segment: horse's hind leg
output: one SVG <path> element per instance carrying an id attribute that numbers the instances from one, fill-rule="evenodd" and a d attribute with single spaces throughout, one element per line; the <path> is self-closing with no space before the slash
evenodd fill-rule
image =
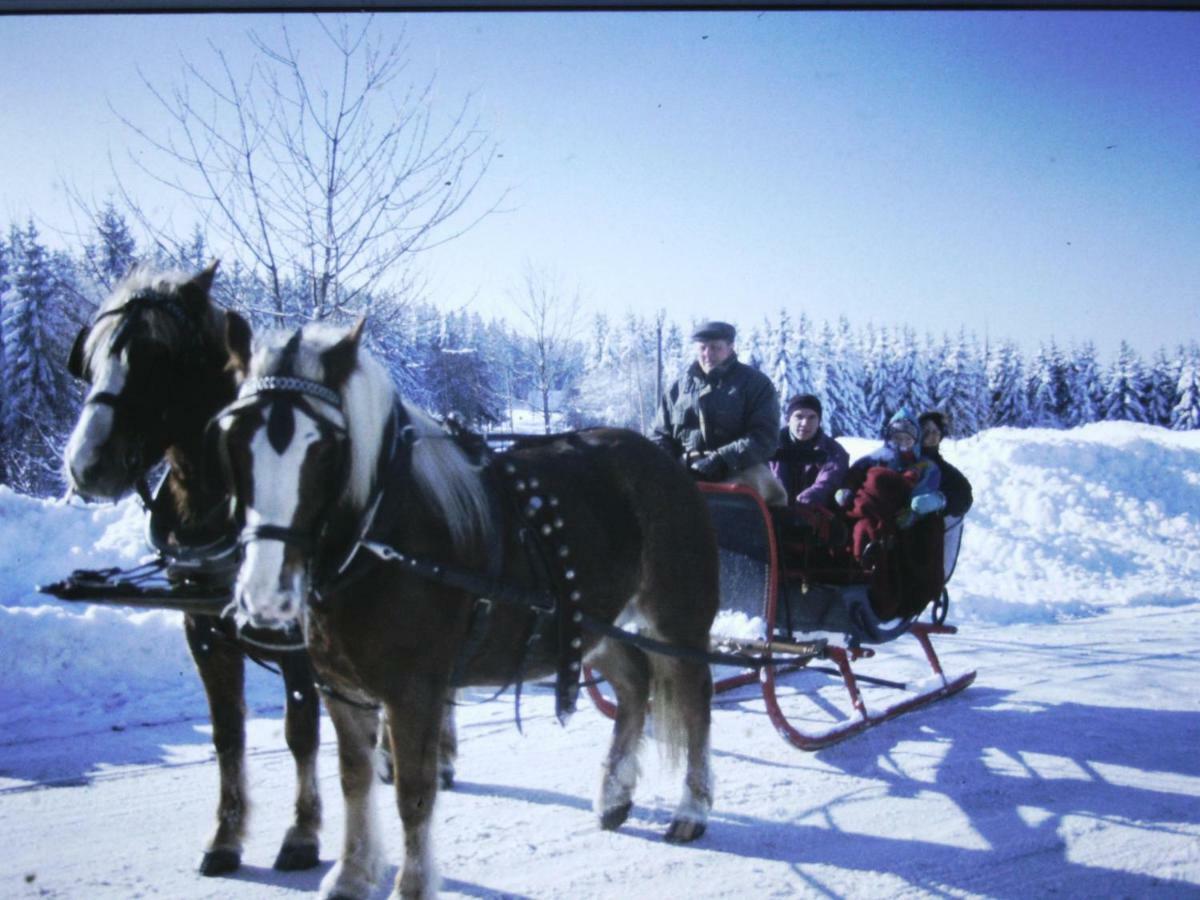
<path id="1" fill-rule="evenodd" d="M 213 876 L 226 874 L 237 869 L 240 863 L 248 807 L 244 763 L 245 731 L 244 680 L 244 658 L 242 652 L 220 629 L 219 620 L 211 617 L 187 616 L 185 622 L 188 644 L 205 689 L 213 728 L 213 741 L 219 765 L 220 789 L 216 831 L 206 845 L 199 867 L 200 875 Z"/>
<path id="2" fill-rule="evenodd" d="M 453 787 L 456 771 L 455 767 L 458 749 L 458 745 L 454 701 L 457 693 L 452 690 L 448 694 L 443 714 L 438 749 L 438 775 L 441 788 L 448 790 Z M 380 780 L 387 784 L 394 784 L 394 769 L 390 731 L 387 721 L 381 729 L 376 759 Z"/>
<path id="3" fill-rule="evenodd" d="M 603 767 L 603 775 L 595 809 L 603 829 L 610 830 L 618 828 L 626 819 L 632 807 L 632 797 L 639 775 L 638 753 L 645 722 L 650 681 L 650 667 L 645 653 L 627 644 L 604 639 L 589 657 L 589 663 L 597 668 L 611 684 L 618 701 L 617 711 L 610 748 Z"/>
<path id="4" fill-rule="evenodd" d="M 395 885 L 394 897 L 406 900 L 423 900 L 437 896 L 439 880 L 432 848 L 432 814 L 438 788 L 439 744 L 444 731 L 447 693 L 444 688 L 426 681 L 411 678 L 403 687 L 402 693 L 389 703 L 387 718 L 391 730 L 396 777 L 396 796 L 405 836 L 405 860 Z"/>
<path id="5" fill-rule="evenodd" d="M 330 696 L 325 704 L 337 732 L 340 778 L 345 808 L 345 827 L 343 848 L 340 859 L 322 880 L 319 896 L 325 900 L 340 898 L 359 900 L 370 895 L 382 875 L 384 860 L 372 800 L 372 789 L 376 778 L 373 762 L 379 722 L 379 710 L 357 706 Z"/>
<path id="6" fill-rule="evenodd" d="M 306 653 L 295 651 L 282 654 L 280 665 L 286 692 L 285 731 L 288 746 L 295 760 L 297 781 L 294 824 L 288 830 L 274 864 L 276 870 L 297 870 L 315 867 L 319 861 L 319 831 L 322 813 L 317 777 L 317 759 L 319 743 L 320 706 L 311 664 Z"/>

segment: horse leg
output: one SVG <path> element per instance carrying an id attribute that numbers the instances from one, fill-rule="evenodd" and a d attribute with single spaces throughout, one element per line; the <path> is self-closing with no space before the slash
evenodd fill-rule
<path id="1" fill-rule="evenodd" d="M 296 870 L 314 868 L 319 862 L 319 832 L 322 814 L 321 801 L 317 780 L 317 755 L 319 743 L 320 706 L 311 664 L 305 652 L 286 652 L 279 661 L 286 692 L 285 731 L 288 746 L 295 760 L 297 781 L 294 823 L 288 830 L 274 864 L 276 870 Z"/>
<path id="2" fill-rule="evenodd" d="M 632 797 L 639 775 L 638 753 L 645 723 L 650 684 L 650 669 L 646 654 L 632 645 L 604 639 L 590 655 L 589 664 L 595 666 L 612 685 L 618 703 L 611 744 L 603 769 L 603 775 L 595 809 L 604 830 L 615 830 L 625 821 L 632 807 Z"/>
<path id="3" fill-rule="evenodd" d="M 456 693 L 452 690 L 448 693 L 442 719 L 438 751 L 439 756 L 438 773 L 441 788 L 448 790 L 453 787 L 456 771 L 455 767 L 458 749 L 458 744 L 454 704 Z M 390 728 L 386 722 L 381 730 L 376 759 L 380 780 L 387 784 L 394 783 L 394 771 L 390 733 Z"/>
<path id="4" fill-rule="evenodd" d="M 436 896 L 440 884 L 432 851 L 431 818 L 438 787 L 439 747 L 445 732 L 447 691 L 428 682 L 411 678 L 395 702 L 389 703 L 387 719 L 390 724 L 396 774 L 396 796 L 405 836 L 405 859 L 392 896 L 406 900 L 425 900 Z"/>
<path id="5" fill-rule="evenodd" d="M 340 778 L 345 808 L 345 826 L 343 847 L 340 859 L 322 880 L 319 896 L 325 900 L 362 900 L 370 895 L 382 875 L 384 860 L 373 808 L 372 791 L 375 779 L 373 756 L 376 746 L 379 714 L 376 709 L 359 707 L 335 698 L 329 698 L 325 704 L 337 733 Z"/>
<path id="6" fill-rule="evenodd" d="M 713 780 L 710 762 L 710 739 L 712 682 L 711 671 L 706 663 L 657 655 L 651 660 L 653 716 L 655 721 L 655 735 L 673 750 L 682 749 L 687 757 L 683 794 L 665 836 L 668 842 L 683 843 L 698 839 L 705 832 L 713 795 Z"/>
<path id="7" fill-rule="evenodd" d="M 456 771 L 455 767 L 458 749 L 455 709 L 456 692 L 452 689 L 447 694 L 441 717 L 441 727 L 438 745 L 438 775 L 441 789 L 448 789 L 453 787 Z"/>
<path id="8" fill-rule="evenodd" d="M 220 790 L 216 830 L 207 844 L 199 865 L 199 874 L 206 876 L 217 876 L 235 871 L 240 865 L 248 807 L 244 762 L 245 737 L 244 658 L 240 649 L 219 630 L 218 620 L 212 617 L 188 616 L 185 620 L 187 641 L 206 693 L 213 730 L 213 741 L 219 765 Z"/>

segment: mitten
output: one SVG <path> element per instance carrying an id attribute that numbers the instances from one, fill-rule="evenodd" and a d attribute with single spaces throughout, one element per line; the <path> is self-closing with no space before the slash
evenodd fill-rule
<path id="1" fill-rule="evenodd" d="M 854 494 L 849 488 L 841 488 L 835 493 L 834 497 L 837 505 L 843 508 L 848 508 L 852 502 Z"/>
<path id="2" fill-rule="evenodd" d="M 719 481 L 725 476 L 727 468 L 725 463 L 719 455 L 709 454 L 693 461 L 690 468 L 697 477 L 706 481 Z"/>
<path id="3" fill-rule="evenodd" d="M 913 513 L 917 515 L 925 515 L 942 510 L 945 506 L 946 501 L 944 495 L 940 492 L 935 491 L 928 493 L 922 494 L 912 497 L 910 505 Z"/>

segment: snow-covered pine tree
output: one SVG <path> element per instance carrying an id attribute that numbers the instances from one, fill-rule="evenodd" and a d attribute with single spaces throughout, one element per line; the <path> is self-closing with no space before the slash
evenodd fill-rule
<path id="1" fill-rule="evenodd" d="M 1178 399 L 1172 413 L 1170 427 L 1175 430 L 1187 430 L 1200 429 L 1200 345 L 1193 343 L 1185 352 L 1182 347 L 1180 354 L 1182 361 L 1179 379 L 1176 388 Z"/>
<path id="2" fill-rule="evenodd" d="M 1068 360 L 1069 401 L 1067 411 L 1066 425 L 1077 426 L 1101 420 L 1101 407 L 1104 391 L 1094 344 L 1089 341 L 1073 351 Z"/>
<path id="3" fill-rule="evenodd" d="M 470 319 L 463 313 L 450 313 L 442 317 L 442 326 L 427 353 L 425 368 L 426 388 L 430 396 L 430 408 L 435 414 L 444 415 L 456 412 L 469 427 L 478 427 L 495 423 L 500 420 L 504 405 L 489 372 L 488 367 L 471 332 Z"/>
<path id="4" fill-rule="evenodd" d="M 1138 422 L 1147 422 L 1147 416 L 1142 399 L 1145 394 L 1145 375 L 1141 360 L 1127 341 L 1122 341 L 1117 357 L 1110 371 L 1103 407 L 1104 417 L 1108 420 L 1122 420 Z"/>
<path id="5" fill-rule="evenodd" d="M 13 244 L 0 237 L 0 374 L 6 371 L 4 347 L 4 307 L 7 295 L 11 286 L 10 275 L 14 265 Z M 8 469 L 9 443 L 7 430 L 1 426 L 6 417 L 7 400 L 6 391 L 0 391 L 0 484 L 9 484 Z M 14 234 L 14 240 L 19 240 L 19 234 Z"/>
<path id="6" fill-rule="evenodd" d="M 1160 348 L 1156 353 L 1146 374 L 1143 402 L 1149 424 L 1170 427 L 1173 409 L 1178 401 L 1177 390 L 1180 372 L 1178 363 L 1168 358 L 1164 350 Z"/>
<path id="7" fill-rule="evenodd" d="M 866 381 L 864 392 L 869 421 L 869 434 L 873 436 L 881 434 L 885 423 L 899 406 L 895 392 L 895 382 L 891 373 L 892 358 L 891 349 L 892 340 L 887 326 L 876 329 L 869 325 L 862 343 Z"/>
<path id="8" fill-rule="evenodd" d="M 763 331 L 757 327 L 752 327 L 747 340 L 738 342 L 739 348 L 738 352 L 740 361 L 759 371 L 765 371 L 766 361 L 766 344 L 763 337 Z"/>
<path id="9" fill-rule="evenodd" d="M 1032 362 L 1029 374 L 1029 407 L 1031 424 L 1037 427 L 1062 428 L 1068 423 L 1070 408 L 1067 364 L 1055 341 L 1052 337 L 1048 345 L 1042 344 Z"/>
<path id="10" fill-rule="evenodd" d="M 939 409 L 947 415 L 956 436 L 968 436 L 980 430 L 985 424 L 983 413 L 987 382 L 978 350 L 965 330 L 961 329 L 954 342 L 947 342 L 948 352 L 941 365 L 937 392 Z"/>
<path id="11" fill-rule="evenodd" d="M 677 378 L 684 373 L 692 361 L 689 355 L 690 345 L 684 338 L 684 333 L 678 324 L 670 321 L 665 332 L 663 354 L 663 382 L 662 389 L 664 390 Z"/>
<path id="12" fill-rule="evenodd" d="M 795 379 L 790 396 L 799 393 L 814 393 L 817 389 L 816 371 L 822 364 L 823 349 L 817 344 L 815 327 L 806 313 L 802 312 L 797 319 L 796 330 L 796 341 L 793 356 L 793 370 Z M 786 402 L 786 397 L 781 396 L 781 402 Z"/>
<path id="13" fill-rule="evenodd" d="M 1019 348 L 1011 341 L 1003 341 L 990 348 L 986 378 L 988 382 L 989 413 L 988 424 L 992 426 L 1027 427 L 1030 422 L 1030 409 L 1025 379 L 1025 365 Z"/>
<path id="14" fill-rule="evenodd" d="M 868 417 L 861 387 L 863 376 L 862 365 L 847 319 L 841 317 L 836 333 L 827 322 L 822 329 L 821 344 L 824 349 L 821 377 L 819 381 L 819 393 L 823 406 L 822 426 L 833 437 L 873 435 L 875 429 L 868 426 Z"/>
<path id="15" fill-rule="evenodd" d="M 137 247 L 124 216 L 116 208 L 110 199 L 97 214 L 95 223 L 96 241 L 84 247 L 84 262 L 88 276 L 97 284 L 101 293 L 106 294 L 112 290 L 116 283 L 126 276 L 137 261 Z"/>
<path id="16" fill-rule="evenodd" d="M 896 381 L 897 408 L 904 406 L 916 415 L 934 406 L 928 389 L 930 361 L 921 351 L 917 339 L 916 332 L 910 326 L 904 326 L 897 335 L 893 347 L 893 377 Z"/>
<path id="17" fill-rule="evenodd" d="M 23 231 L 15 232 L 10 242 L 12 252 L 9 285 L 0 304 L 5 393 L 3 421 L 7 452 L 6 469 L 13 488 L 33 493 L 58 492 L 62 487 L 59 462 L 74 403 L 75 390 L 63 363 L 73 332 L 64 297 L 71 288 L 69 262 L 64 256 L 52 257 L 42 244 L 32 220 Z"/>
<path id="18" fill-rule="evenodd" d="M 796 352 L 799 348 L 799 341 L 792 324 L 790 315 L 785 308 L 780 310 L 778 318 L 774 327 L 766 324 L 767 337 L 766 373 L 771 379 L 782 402 L 797 392 Z"/>

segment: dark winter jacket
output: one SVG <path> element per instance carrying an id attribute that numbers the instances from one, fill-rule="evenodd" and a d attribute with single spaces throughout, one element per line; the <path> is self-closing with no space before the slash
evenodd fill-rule
<path id="1" fill-rule="evenodd" d="M 780 447 L 771 459 L 771 469 L 784 486 L 790 502 L 824 507 L 832 502 L 834 493 L 841 487 L 847 473 L 849 458 L 845 449 L 835 440 L 819 430 L 809 441 L 797 441 L 786 427 L 779 434 Z"/>
<path id="2" fill-rule="evenodd" d="M 940 470 L 940 489 L 946 498 L 946 504 L 944 511 L 946 515 L 961 517 L 967 513 L 973 504 L 973 493 L 970 483 L 963 473 L 943 458 L 938 450 L 925 448 L 923 452 L 925 458 L 932 460 Z"/>
<path id="3" fill-rule="evenodd" d="M 767 462 L 777 447 L 777 430 L 780 416 L 778 397 L 772 382 L 762 373 L 738 361 L 734 353 L 724 363 L 705 374 L 697 361 L 664 393 L 658 411 L 652 439 L 674 457 L 681 460 L 688 453 L 716 452 L 730 474 Z"/>

